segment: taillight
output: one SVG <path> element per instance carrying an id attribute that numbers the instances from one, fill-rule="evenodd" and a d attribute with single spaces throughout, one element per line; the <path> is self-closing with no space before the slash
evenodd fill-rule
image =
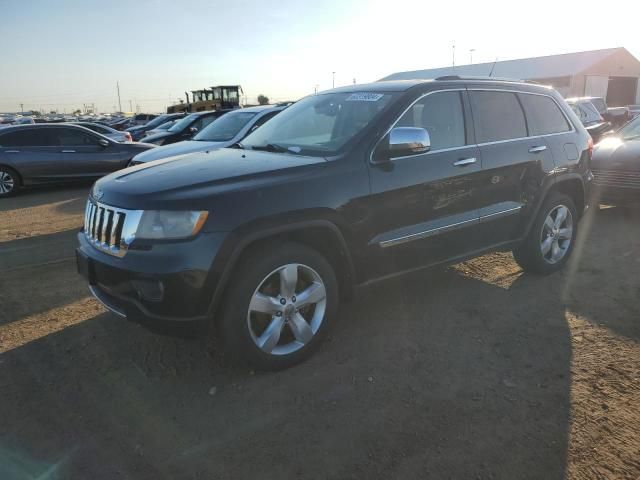
<path id="1" fill-rule="evenodd" d="M 132 138 L 131 134 L 128 132 L 126 132 L 124 133 L 126 141 L 130 141 L 129 142 L 133 141 Z"/>
<path id="2" fill-rule="evenodd" d="M 593 152 L 594 146 L 593 139 L 590 137 L 589 136 L 588 143 L 588 150 L 589 158 L 591 161 Z"/>

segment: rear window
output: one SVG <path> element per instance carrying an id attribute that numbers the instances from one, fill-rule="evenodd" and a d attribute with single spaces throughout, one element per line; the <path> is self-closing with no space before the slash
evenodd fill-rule
<path id="1" fill-rule="evenodd" d="M 591 98 L 590 100 L 591 102 L 596 108 L 599 113 L 605 113 L 607 110 L 607 106 L 603 98 L 595 97 L 597 98 Z"/>
<path id="2" fill-rule="evenodd" d="M 483 143 L 527 137 L 527 132 L 524 114 L 515 94 L 510 92 L 476 91 L 471 91 L 470 96 L 475 126 L 477 143 Z"/>
<path id="3" fill-rule="evenodd" d="M 533 136 L 538 135 L 544 135 L 565 132 L 572 130 L 560 108 L 552 98 L 542 95 L 518 94 L 526 114 L 529 128 L 529 134 Z"/>

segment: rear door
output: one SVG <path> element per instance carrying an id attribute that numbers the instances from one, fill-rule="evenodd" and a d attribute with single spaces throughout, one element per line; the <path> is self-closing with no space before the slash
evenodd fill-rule
<path id="1" fill-rule="evenodd" d="M 430 133 L 431 147 L 428 152 L 394 159 L 370 166 L 372 225 L 373 230 L 369 242 L 370 253 L 375 260 L 368 263 L 369 278 L 415 268 L 452 258 L 469 252 L 473 247 L 474 230 L 477 226 L 477 188 L 481 171 L 478 147 L 473 144 L 470 129 L 471 125 L 464 88 L 431 92 L 414 102 L 393 126 L 425 128 Z"/>
<path id="2" fill-rule="evenodd" d="M 26 183 L 58 180 L 63 170 L 63 157 L 57 144 L 57 140 L 49 128 L 37 128 L 21 127 L 0 134 L 0 159 L 17 170 Z"/>
<path id="3" fill-rule="evenodd" d="M 548 143 L 544 137 L 530 137 L 525 114 L 517 93 L 513 91 L 469 88 L 469 93 L 474 122 L 475 131 L 482 158 L 482 171 L 478 201 L 480 227 L 477 242 L 486 248 L 514 240 L 520 236 L 523 223 L 532 203 L 537 196 L 545 173 L 555 168 Z"/>
<path id="4" fill-rule="evenodd" d="M 78 128 L 64 127 L 54 128 L 57 140 L 60 146 L 60 151 L 63 157 L 64 174 L 70 178 L 80 178 L 85 177 L 90 178 L 104 175 L 124 167 L 124 160 L 117 144 L 111 142 L 107 147 L 100 145 L 99 140 L 103 138 Z"/>

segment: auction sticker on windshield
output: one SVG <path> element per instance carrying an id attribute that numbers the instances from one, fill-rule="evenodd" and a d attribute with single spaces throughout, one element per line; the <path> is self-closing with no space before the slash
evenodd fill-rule
<path id="1" fill-rule="evenodd" d="M 384 96 L 384 94 L 374 93 L 354 93 L 347 97 L 345 101 L 362 101 L 375 102 Z"/>

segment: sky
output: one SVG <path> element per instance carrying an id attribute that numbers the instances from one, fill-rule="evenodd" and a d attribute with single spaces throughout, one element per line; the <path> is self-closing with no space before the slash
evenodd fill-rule
<path id="1" fill-rule="evenodd" d="M 375 81 L 393 72 L 451 65 L 454 44 L 456 64 L 468 64 L 473 49 L 473 63 L 623 46 L 640 59 L 640 35 L 625 18 L 640 18 L 640 1 L 619 2 L 615 8 L 595 10 L 582 0 L 539 0 L 535 3 L 489 0 L 430 2 L 426 0 L 226 0 L 108 0 L 0 0 L 0 113 L 34 109 L 68 111 L 93 103 L 100 112 L 113 112 L 118 105 L 116 82 L 120 85 L 122 109 L 157 112 L 185 97 L 183 92 L 223 84 L 241 84 L 248 103 L 254 103 L 260 93 L 275 101 L 293 100 L 332 87 L 335 72 L 335 86 Z"/>

